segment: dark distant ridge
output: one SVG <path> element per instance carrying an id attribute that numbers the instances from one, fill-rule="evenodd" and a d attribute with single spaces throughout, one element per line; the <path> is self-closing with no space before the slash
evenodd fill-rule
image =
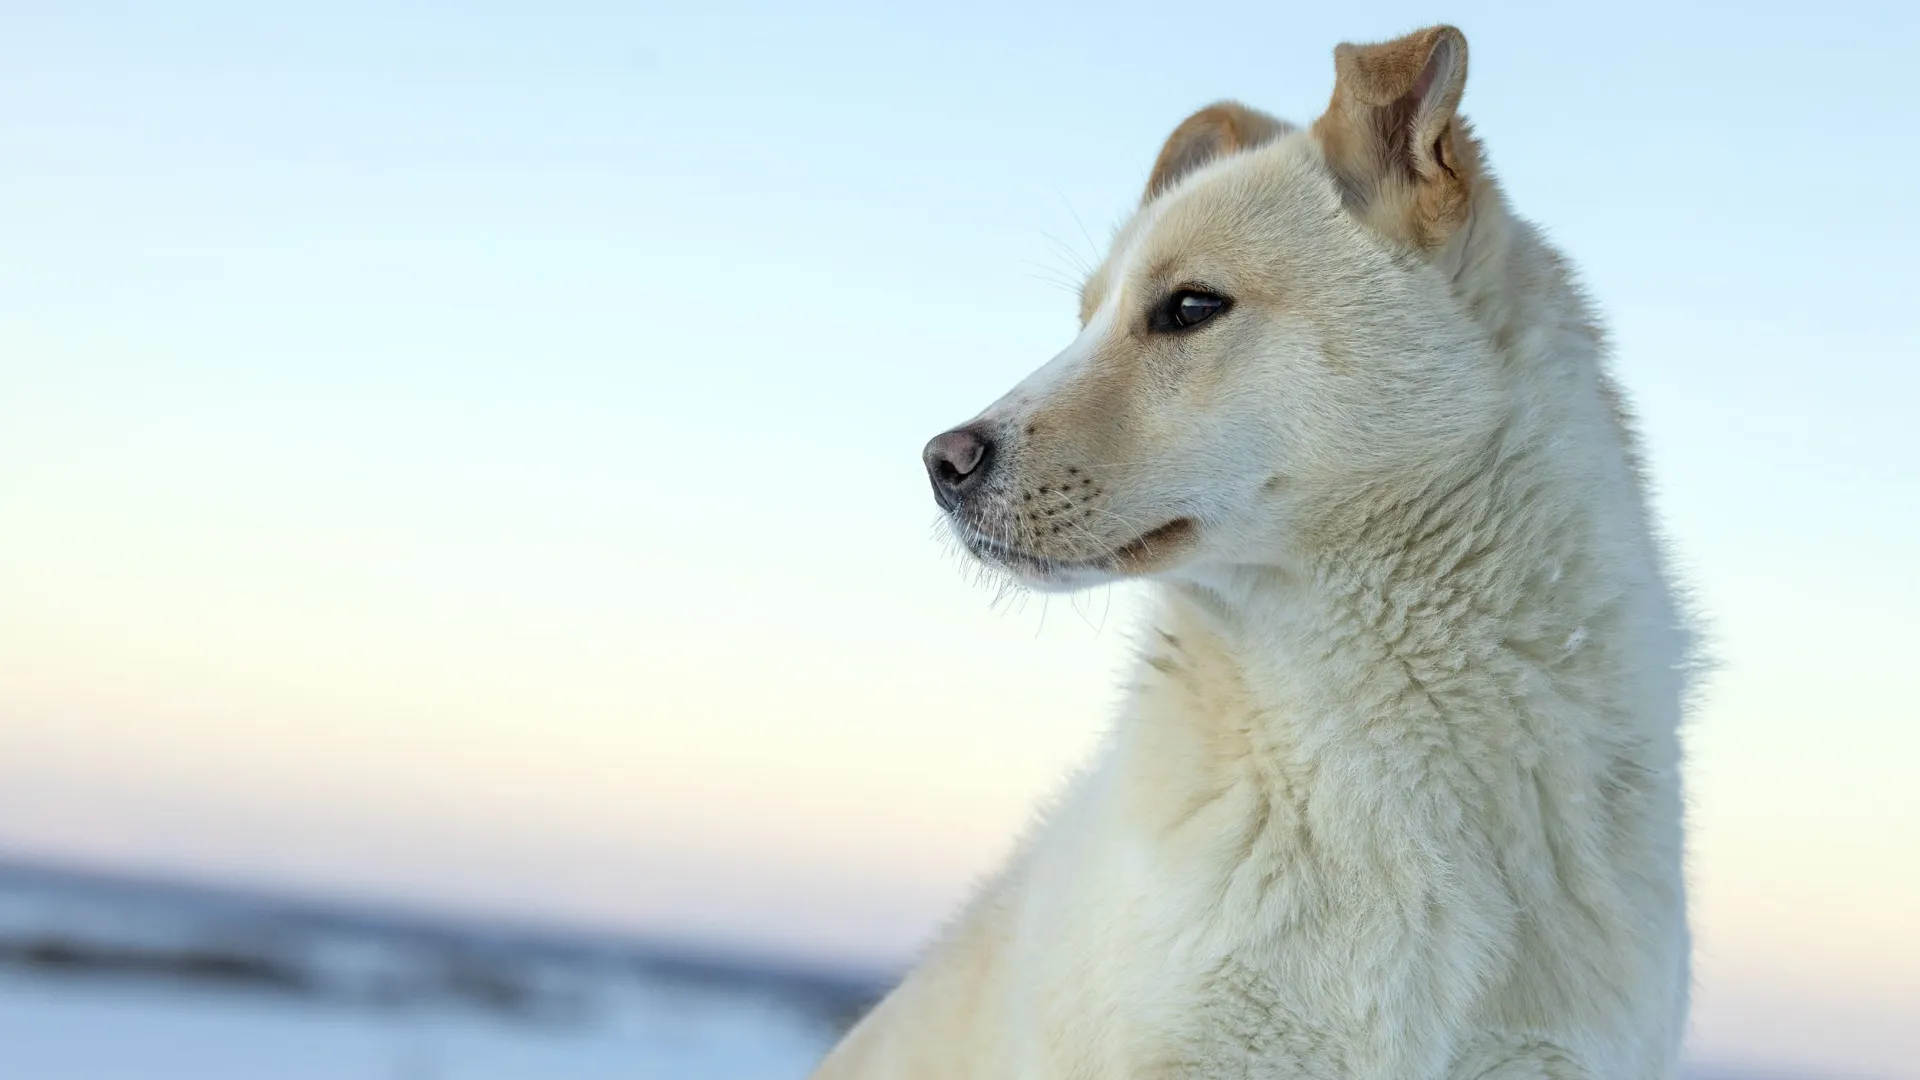
<path id="1" fill-rule="evenodd" d="M 204 922 L 228 922 L 314 936 L 339 936 L 504 959 L 621 966 L 669 984 L 772 995 L 844 1022 L 878 998 L 893 981 L 893 974 L 830 969 L 826 966 L 714 946 L 652 940 L 578 928 L 434 913 L 416 907 L 296 895 L 289 891 L 208 882 L 35 859 L 0 857 L 0 894 L 33 891 L 175 914 Z M 114 960 L 114 954 L 73 955 L 77 945 L 65 941 L 0 944 L 0 960 L 82 968 L 87 960 Z M 142 964 L 123 955 L 122 973 L 137 974 Z"/>

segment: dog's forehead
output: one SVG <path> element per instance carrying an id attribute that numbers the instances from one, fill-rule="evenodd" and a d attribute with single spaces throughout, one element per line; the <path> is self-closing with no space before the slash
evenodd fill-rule
<path id="1" fill-rule="evenodd" d="M 1084 323 L 1128 282 L 1146 274 L 1177 272 L 1182 261 L 1243 255 L 1246 248 L 1299 232 L 1297 226 L 1325 215 L 1338 197 L 1308 135 L 1295 133 L 1262 147 L 1212 162 L 1161 195 L 1139 207 L 1117 233 L 1105 259 L 1081 288 L 1081 318 Z"/>

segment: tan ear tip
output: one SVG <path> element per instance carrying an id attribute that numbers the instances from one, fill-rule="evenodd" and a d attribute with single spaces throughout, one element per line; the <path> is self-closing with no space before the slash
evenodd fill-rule
<path id="1" fill-rule="evenodd" d="M 1444 45 L 1451 50 L 1456 62 L 1466 57 L 1468 45 L 1466 35 L 1456 27 L 1449 24 L 1441 24 L 1430 29 L 1432 43 L 1430 48 L 1436 49 Z"/>
<path id="2" fill-rule="evenodd" d="M 1429 28 L 1409 37 L 1408 41 L 1419 50 L 1421 74 L 1415 85 L 1417 92 L 1423 95 L 1436 84 L 1456 88 L 1464 83 L 1467 65 L 1467 47 L 1465 37 L 1457 28 L 1447 24 L 1441 24 Z"/>
<path id="3" fill-rule="evenodd" d="M 1363 46 L 1350 43 L 1342 43 L 1335 46 L 1333 53 L 1336 80 L 1342 82 L 1353 80 L 1359 76 L 1359 67 L 1365 50 Z"/>

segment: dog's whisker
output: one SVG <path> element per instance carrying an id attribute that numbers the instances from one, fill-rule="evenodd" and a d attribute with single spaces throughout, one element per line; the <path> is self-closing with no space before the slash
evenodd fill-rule
<path id="1" fill-rule="evenodd" d="M 1083 221 L 1073 207 L 1071 203 L 1060 189 L 1056 188 L 1056 193 L 1074 221 L 1087 245 L 1092 262 L 1089 267 L 1089 274 L 1092 269 L 1097 267 L 1102 257 L 1097 244 L 1093 240 Z"/>

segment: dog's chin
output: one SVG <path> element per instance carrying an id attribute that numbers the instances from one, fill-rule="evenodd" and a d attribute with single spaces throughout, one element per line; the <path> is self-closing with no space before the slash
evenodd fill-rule
<path id="1" fill-rule="evenodd" d="M 1025 587 L 1041 593 L 1069 593 L 1171 569 L 1192 546 L 1197 528 L 1190 519 L 1180 518 L 1096 558 L 1070 560 L 1014 549 L 956 524 L 956 531 L 971 554 L 985 565 L 1007 574 Z"/>
<path id="2" fill-rule="evenodd" d="M 1008 577 L 1021 586 L 1041 593 L 1069 593 L 1118 580 L 1121 575 L 1110 572 L 1093 562 L 1067 561 L 1013 549 L 973 533 L 962 526 L 955 526 L 961 542 L 971 556 L 984 566 Z"/>
<path id="3" fill-rule="evenodd" d="M 1124 575 L 1086 566 L 1051 564 L 1030 564 L 1011 566 L 993 560 L 982 560 L 1009 574 L 1024 587 L 1038 593 L 1063 594 L 1076 592 L 1123 580 Z"/>

